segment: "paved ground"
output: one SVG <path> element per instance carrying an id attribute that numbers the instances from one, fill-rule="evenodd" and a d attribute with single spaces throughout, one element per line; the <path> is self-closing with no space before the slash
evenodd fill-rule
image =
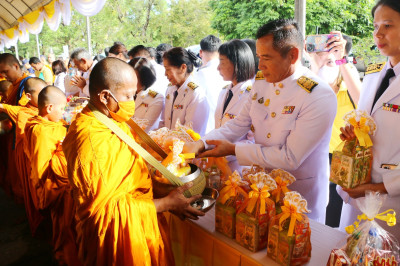
<path id="1" fill-rule="evenodd" d="M 51 247 L 47 240 L 35 238 L 32 237 L 30 231 L 24 208 L 22 205 L 15 204 L 13 200 L 9 198 L 0 187 L 0 265 L 11 265 L 15 266 L 19 265 L 28 266 L 56 266 L 57 264 L 52 257 Z"/>

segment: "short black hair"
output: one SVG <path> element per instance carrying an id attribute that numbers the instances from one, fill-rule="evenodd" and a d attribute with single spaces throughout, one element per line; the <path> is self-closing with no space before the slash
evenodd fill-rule
<path id="1" fill-rule="evenodd" d="M 137 57 L 141 57 L 150 58 L 150 53 L 146 47 L 142 45 L 136 45 L 128 52 L 128 56 L 133 57 L 131 58 Z"/>
<path id="2" fill-rule="evenodd" d="M 349 36 L 345 34 L 342 34 L 343 39 L 346 40 L 345 50 L 345 54 L 348 55 L 349 55 L 350 52 L 352 48 L 352 38 Z"/>
<path id="3" fill-rule="evenodd" d="M 151 59 L 152 58 L 156 58 L 156 56 L 157 52 L 155 48 L 151 47 L 147 47 L 148 52 L 149 51 Z"/>
<path id="4" fill-rule="evenodd" d="M 59 74 L 67 71 L 67 70 L 63 61 L 61 60 L 57 60 L 52 63 L 52 70 L 54 74 L 54 75 L 58 75 Z"/>
<path id="5" fill-rule="evenodd" d="M 136 57 L 131 60 L 130 59 L 129 65 L 131 65 L 137 72 L 138 79 L 139 79 L 141 84 L 145 87 L 144 90 L 148 89 L 150 87 L 155 83 L 156 79 L 156 73 L 154 68 L 151 64 L 149 60 L 144 57 Z"/>
<path id="6" fill-rule="evenodd" d="M 206 52 L 217 52 L 221 44 L 221 40 L 217 37 L 213 35 L 208 35 L 200 41 L 200 49 Z"/>
<path id="7" fill-rule="evenodd" d="M 171 66 L 180 67 L 184 64 L 187 66 L 187 73 L 192 73 L 194 68 L 194 63 L 196 62 L 197 58 L 194 54 L 195 53 L 190 53 L 185 49 L 181 47 L 176 47 L 169 50 L 164 53 L 163 57 L 164 61 L 166 58 Z"/>
<path id="8" fill-rule="evenodd" d="M 225 43 L 221 45 L 218 51 L 220 55 L 224 55 L 230 60 L 234 67 L 234 76 L 238 82 L 246 81 L 253 78 L 255 74 L 254 61 L 253 53 L 248 45 L 244 42 L 240 40 L 235 39 Z"/>
<path id="9" fill-rule="evenodd" d="M 37 57 L 31 57 L 29 61 L 29 64 L 36 64 L 41 63 L 40 59 Z"/>
<path id="10" fill-rule="evenodd" d="M 163 62 L 163 54 L 168 50 L 172 48 L 172 46 L 171 45 L 166 43 L 161 43 L 163 44 L 159 44 L 156 48 L 157 53 L 156 58 L 157 63 L 162 64 Z"/>
<path id="11" fill-rule="evenodd" d="M 253 54 L 254 61 L 255 65 L 255 74 L 258 70 L 259 60 L 257 56 L 256 49 L 256 41 L 253 39 L 242 39 L 242 41 L 246 43 L 250 48 Z"/>
<path id="12" fill-rule="evenodd" d="M 116 42 L 111 48 L 110 46 L 109 53 L 115 54 L 113 55 L 119 55 L 117 54 L 122 53 L 127 52 L 127 50 L 125 46 L 121 43 Z"/>
<path id="13" fill-rule="evenodd" d="M 371 11 L 373 19 L 377 8 L 380 6 L 385 6 L 389 7 L 395 11 L 399 13 L 400 13 L 400 1 L 396 0 L 379 0 L 376 4 Z"/>
<path id="14" fill-rule="evenodd" d="M 280 53 L 282 57 L 286 57 L 290 50 L 295 47 L 301 52 L 303 49 L 304 42 L 303 38 L 302 33 L 296 21 L 292 19 L 278 19 L 269 22 L 258 29 L 256 36 L 257 40 L 261 38 L 268 35 L 273 35 L 273 48 Z"/>
<path id="15" fill-rule="evenodd" d="M 0 55 L 0 63 L 6 64 L 11 66 L 12 65 L 17 64 L 21 69 L 20 63 L 14 55 L 9 53 L 3 53 L 1 54 Z"/>

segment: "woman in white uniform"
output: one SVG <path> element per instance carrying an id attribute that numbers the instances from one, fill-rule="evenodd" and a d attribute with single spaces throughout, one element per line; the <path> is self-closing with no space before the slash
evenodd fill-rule
<path id="1" fill-rule="evenodd" d="M 252 79 L 255 75 L 255 66 L 253 54 L 251 48 L 244 42 L 240 40 L 231 40 L 221 45 L 218 51 L 219 53 L 219 64 L 218 69 L 225 82 L 226 81 L 230 81 L 231 83 L 223 88 L 220 92 L 215 113 L 215 128 L 219 128 L 224 124 L 237 116 L 241 110 L 251 93 Z M 234 156 L 226 156 L 232 171 L 237 170 L 241 172 L 242 167 L 237 162 Z M 245 142 L 254 143 L 253 133 L 249 130 L 249 134 L 237 142 Z"/>
<path id="2" fill-rule="evenodd" d="M 163 58 L 165 73 L 170 83 L 165 95 L 165 107 L 162 116 L 162 120 L 160 123 L 160 127 L 164 126 L 170 129 L 174 129 L 177 121 L 184 125 L 192 125 L 193 129 L 202 136 L 205 134 L 209 113 L 209 107 L 204 90 L 192 81 L 193 77 L 191 74 L 194 68 L 194 64 L 197 59 L 195 55 L 187 52 L 184 48 L 179 47 L 175 47 L 164 53 Z"/>
<path id="3" fill-rule="evenodd" d="M 137 57 L 133 59 L 128 63 L 134 68 L 138 79 L 137 92 L 135 103 L 135 111 L 134 118 L 143 119 L 148 120 L 148 125 L 144 130 L 147 132 L 154 129 L 158 128 L 161 113 L 164 106 L 164 96 L 161 94 L 154 91 L 148 89 L 156 80 L 156 74 L 154 69 L 150 62 L 145 58 L 141 57 Z"/>
<path id="4" fill-rule="evenodd" d="M 372 183 L 360 185 L 352 189 L 339 188 L 338 191 L 345 203 L 342 210 L 340 229 L 344 230 L 346 226 L 350 225 L 357 219 L 357 215 L 361 214 L 357 207 L 355 199 L 364 196 L 366 191 L 376 191 L 387 195 L 387 199 L 381 208 L 381 212 L 392 209 L 400 213 L 400 99 L 400 2 L 396 0 L 380 0 L 372 10 L 372 14 L 374 18 L 374 30 L 373 34 L 374 40 L 381 54 L 388 57 L 388 62 L 369 66 L 364 79 L 358 109 L 367 111 L 373 118 L 377 126 L 376 135 L 371 137 L 373 143 L 372 150 L 373 155 L 372 176 Z M 385 222 L 375 219 L 384 229 L 394 234 L 396 238 L 400 241 L 400 224 L 391 227 L 387 226 Z M 341 140 L 349 140 L 355 137 L 353 127 L 341 128 L 342 133 Z"/>

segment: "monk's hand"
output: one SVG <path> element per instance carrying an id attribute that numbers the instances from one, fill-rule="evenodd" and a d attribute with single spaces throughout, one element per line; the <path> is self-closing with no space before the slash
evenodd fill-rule
<path id="1" fill-rule="evenodd" d="M 204 151 L 205 147 L 203 141 L 199 140 L 195 142 L 186 142 L 184 145 L 183 149 L 183 153 L 195 153 L 197 156 L 200 152 Z"/>
<path id="2" fill-rule="evenodd" d="M 352 140 L 356 137 L 354 131 L 354 127 L 351 125 L 349 125 L 345 127 L 341 127 L 340 130 L 342 133 L 340 135 L 341 140 L 344 141 L 348 141 Z"/>
<path id="3" fill-rule="evenodd" d="M 81 76 L 74 76 L 71 80 L 71 84 L 76 86 L 80 88 L 81 89 L 83 89 L 84 88 L 86 84 L 86 80 Z"/>
<path id="4" fill-rule="evenodd" d="M 184 220 L 186 218 L 192 219 L 194 220 L 198 220 L 198 216 L 204 216 L 205 213 L 191 206 L 192 203 L 200 199 L 202 195 L 196 195 L 189 198 L 186 198 L 183 193 L 191 187 L 193 186 L 193 182 L 189 182 L 179 187 L 171 192 L 166 198 L 169 211 L 175 214 L 180 218 Z"/>
<path id="5" fill-rule="evenodd" d="M 200 153 L 198 157 L 202 158 L 203 157 L 221 157 L 231 155 L 235 155 L 235 144 L 232 143 L 226 140 L 208 140 L 206 141 L 208 145 L 214 145 L 214 149 L 208 150 L 202 153 Z"/>
<path id="6" fill-rule="evenodd" d="M 353 188 L 342 188 L 343 190 L 344 191 L 348 193 L 351 198 L 355 198 L 364 197 L 366 191 L 374 191 L 378 192 L 382 194 L 387 194 L 387 191 L 383 183 L 379 183 L 371 184 L 373 183 L 369 183 L 365 184 L 362 184 Z"/>

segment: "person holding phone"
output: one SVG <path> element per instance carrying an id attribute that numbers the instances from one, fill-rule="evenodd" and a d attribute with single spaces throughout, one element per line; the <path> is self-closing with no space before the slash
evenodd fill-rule
<path id="1" fill-rule="evenodd" d="M 343 231 L 346 226 L 353 223 L 361 213 L 358 209 L 355 199 L 365 196 L 365 191 L 376 191 L 387 195 L 387 199 L 381 208 L 382 212 L 391 208 L 400 214 L 400 140 L 399 136 L 400 128 L 400 43 L 400 2 L 396 0 L 379 0 L 372 10 L 374 29 L 373 35 L 375 43 L 381 54 L 388 57 L 388 62 L 371 65 L 367 68 L 361 93 L 358 109 L 366 111 L 373 117 L 377 126 L 375 136 L 371 136 L 373 144 L 372 148 L 373 160 L 371 175 L 372 179 L 371 183 L 365 184 L 349 189 L 339 187 L 338 191 L 345 203 L 343 206 L 340 227 Z M 385 222 L 375 219 L 383 228 L 391 233 L 400 241 L 400 225 L 389 227 Z M 350 126 L 341 129 L 341 140 L 350 140 L 355 138 L 354 129 Z"/>
<path id="2" fill-rule="evenodd" d="M 333 125 L 331 138 L 329 146 L 329 158 L 331 162 L 333 152 L 338 146 L 342 142 L 339 136 L 341 133 L 340 128 L 344 126 L 343 116 L 350 111 L 356 108 L 360 94 L 361 83 L 357 69 L 354 66 L 347 58 L 352 48 L 352 39 L 348 36 L 338 31 L 333 31 L 329 34 L 323 35 L 319 38 L 325 44 L 313 45 L 312 42 L 317 38 L 313 36 L 307 36 L 306 50 L 312 52 L 309 53 L 311 66 L 312 71 L 327 82 L 335 93 L 337 97 L 337 113 Z M 333 227 L 338 227 L 340 222 L 340 218 L 342 207 L 342 200 L 336 191 L 336 184 L 330 182 L 329 202 L 326 215 L 326 224 Z M 310 48 L 314 46 L 314 51 Z"/>

